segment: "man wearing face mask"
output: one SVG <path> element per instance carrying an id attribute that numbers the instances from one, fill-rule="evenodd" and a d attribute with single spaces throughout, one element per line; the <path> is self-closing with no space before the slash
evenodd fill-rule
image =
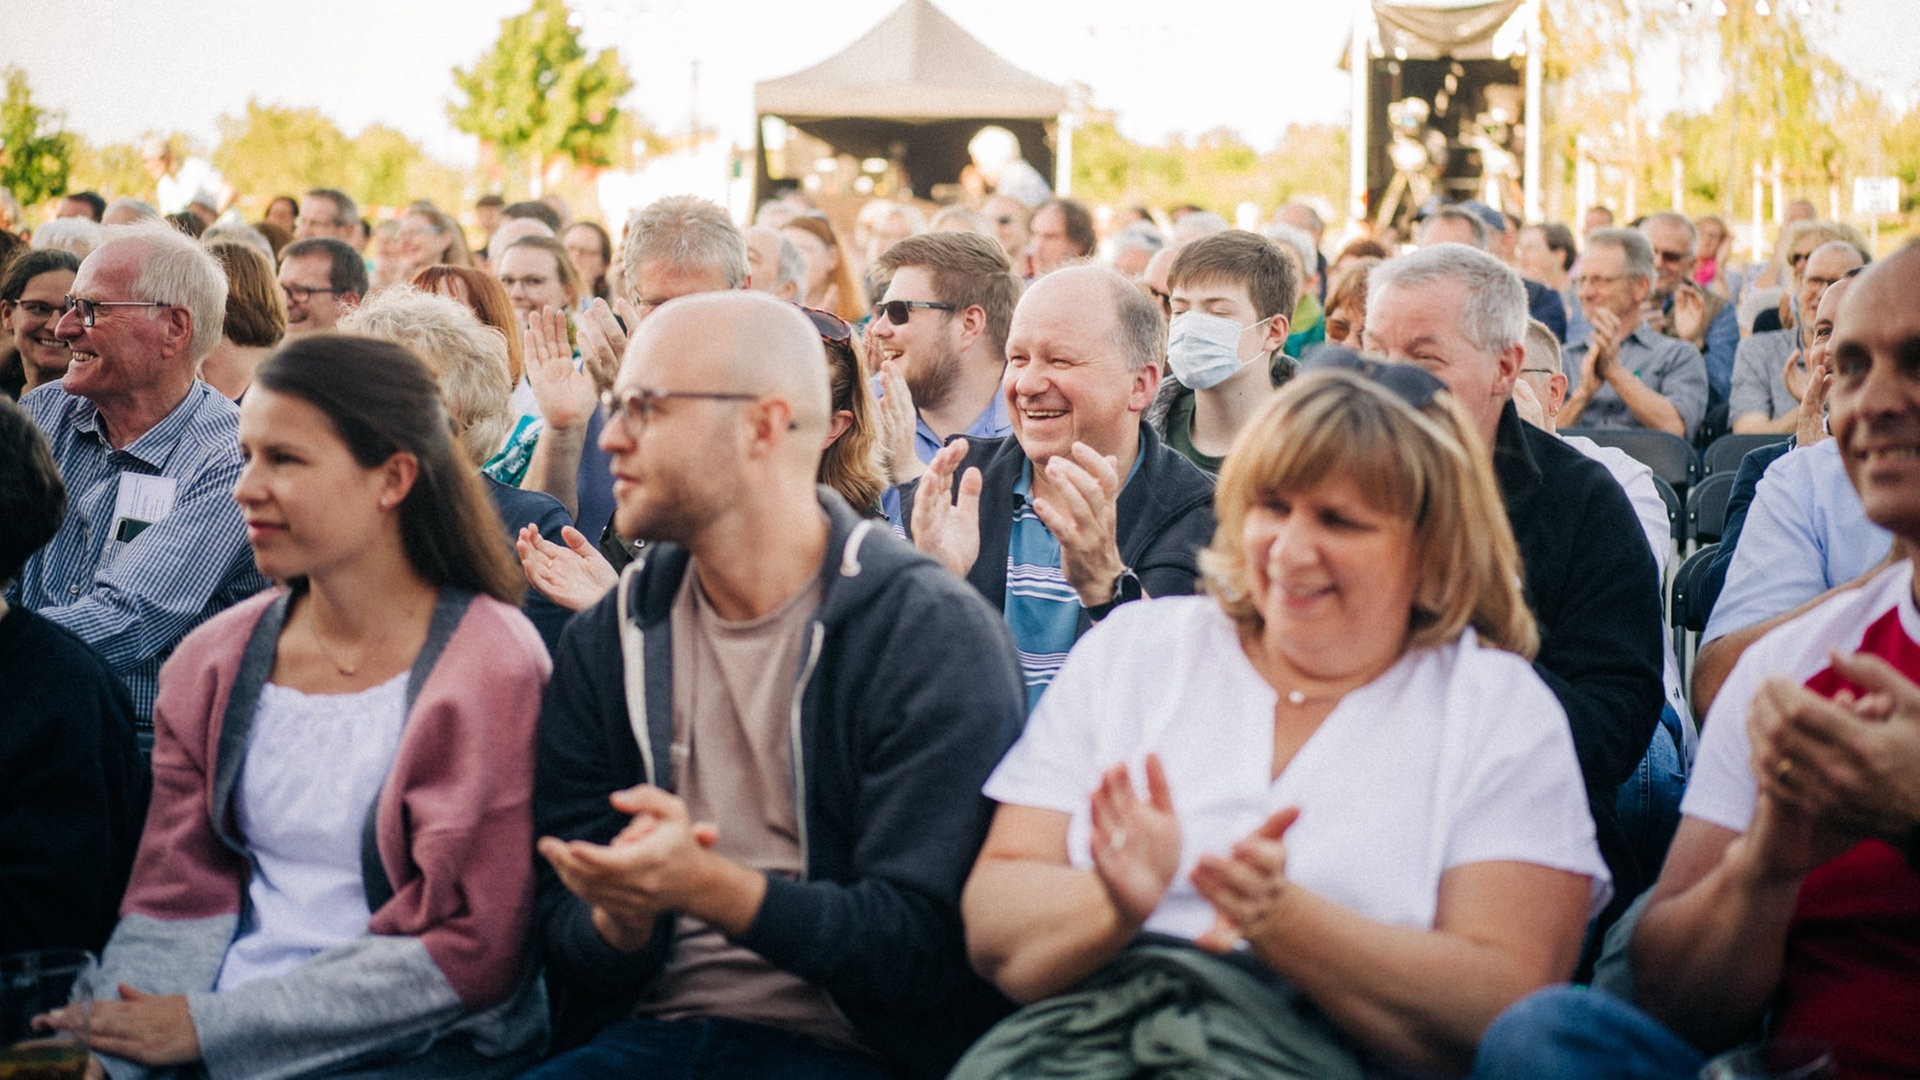
<path id="1" fill-rule="evenodd" d="M 1250 231 L 1232 230 L 1203 237 L 1182 248 L 1169 273 L 1171 317 L 1168 352 L 1169 377 L 1163 380 L 1147 418 L 1166 443 L 1210 475 L 1216 475 L 1237 433 L 1295 370 L 1295 361 L 1283 351 L 1300 288 L 1294 264 L 1272 241 Z"/>

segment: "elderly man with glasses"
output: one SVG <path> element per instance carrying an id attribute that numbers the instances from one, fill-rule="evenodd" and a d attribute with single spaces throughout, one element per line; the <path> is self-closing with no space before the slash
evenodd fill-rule
<path id="1" fill-rule="evenodd" d="M 1741 341 L 1736 308 L 1728 298 L 1697 285 L 1693 281 L 1699 237 L 1698 228 L 1685 216 L 1671 210 L 1648 215 L 1638 226 L 1649 242 L 1655 256 L 1655 280 L 1645 311 L 1646 323 L 1655 331 L 1689 343 L 1702 353 L 1708 375 L 1709 397 L 1701 432 L 1701 444 L 1726 431 L 1729 396 L 1736 354 Z"/>
<path id="2" fill-rule="evenodd" d="M 198 365 L 220 340 L 227 286 L 225 273 L 199 245 L 170 228 L 130 226 L 107 228 L 104 243 L 82 263 L 54 332 L 73 352 L 63 380 L 25 395 L 20 404 L 46 435 L 68 491 L 71 510 L 51 542 L 28 559 L 6 600 L 63 626 L 98 650 L 131 692 L 139 723 L 150 728 L 159 668 L 176 644 L 199 623 L 262 587 L 231 490 L 240 470 L 236 407 L 196 376 Z"/>
<path id="3" fill-rule="evenodd" d="M 1571 388 L 1560 418 L 1561 426 L 1596 428 L 1646 428 L 1664 431 L 1691 440 L 1698 434 L 1707 411 L 1709 392 L 1707 368 L 1699 350 L 1686 342 L 1660 334 L 1645 324 L 1642 313 L 1655 281 L 1654 250 L 1647 237 L 1636 229 L 1595 229 L 1582 255 L 1577 286 L 1581 307 L 1591 325 L 1591 334 L 1566 346 L 1564 363 Z"/>

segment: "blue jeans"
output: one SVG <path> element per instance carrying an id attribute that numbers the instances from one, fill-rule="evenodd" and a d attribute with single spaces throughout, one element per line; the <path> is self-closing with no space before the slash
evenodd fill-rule
<path id="1" fill-rule="evenodd" d="M 1543 989 L 1520 1000 L 1497 1017 L 1483 1037 L 1468 1080 L 1694 1080 L 1706 1060 L 1692 1046 L 1631 1005 L 1605 993 L 1564 985 Z"/>
<path id="2" fill-rule="evenodd" d="M 634 1016 L 607 1026 L 591 1041 L 523 1073 L 520 1080 L 628 1080 L 640 1076 L 653 1080 L 694 1080 L 711 1077 L 764 1078 L 768 1080 L 893 1080 L 894 1074 L 872 1059 L 828 1047 L 814 1039 L 777 1029 L 724 1018 L 708 1018 L 671 1021 Z"/>
<path id="3" fill-rule="evenodd" d="M 1683 754 L 1684 738 L 1679 717 L 1670 705 L 1663 707 L 1659 722 L 1641 762 L 1616 793 L 1616 813 L 1644 879 L 1651 883 L 1658 875 L 1679 822 L 1679 807 L 1688 777 L 1688 767 Z"/>

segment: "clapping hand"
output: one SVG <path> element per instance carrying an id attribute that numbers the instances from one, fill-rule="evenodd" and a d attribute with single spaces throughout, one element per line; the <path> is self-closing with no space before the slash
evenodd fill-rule
<path id="1" fill-rule="evenodd" d="M 606 845 L 542 837 L 537 850 L 552 866 L 564 885 L 591 908 L 594 924 L 604 938 L 617 949 L 630 951 L 644 945 L 659 914 L 684 909 L 690 896 L 700 887 L 701 862 L 719 839 L 713 825 L 691 822 L 684 800 L 650 784 L 613 793 L 609 798 L 616 809 L 633 817 Z"/>
<path id="2" fill-rule="evenodd" d="M 1201 948 L 1223 953 L 1233 948 L 1240 939 L 1258 939 L 1275 918 L 1292 884 L 1286 873 L 1285 835 L 1300 815 L 1299 807 L 1285 807 L 1271 816 L 1252 833 L 1236 843 L 1228 856 L 1202 855 L 1190 876 L 1196 891 L 1216 908 L 1216 921 L 1196 942 Z"/>
<path id="3" fill-rule="evenodd" d="M 561 534 L 566 546 L 554 544 L 541 535 L 537 526 L 529 524 L 522 527 L 516 539 L 516 551 L 529 583 L 545 598 L 570 611 L 580 611 L 598 601 L 618 581 L 618 573 L 586 536 L 572 526 L 564 526 Z"/>
<path id="4" fill-rule="evenodd" d="M 542 416 L 549 426 L 557 429 L 578 427 L 586 423 L 596 406 L 597 392 L 591 376 L 575 367 L 567 333 L 567 316 L 548 306 L 529 314 L 527 327 L 523 335 L 526 373 Z"/>
<path id="5" fill-rule="evenodd" d="M 1859 694 L 1843 689 L 1830 700 L 1789 679 L 1774 677 L 1763 683 L 1748 714 L 1752 767 L 1765 795 L 1807 819 L 1844 835 L 1906 841 L 1920 828 L 1920 687 L 1876 655 L 1833 653 L 1829 659 L 1834 672 L 1862 690 Z"/>
<path id="6" fill-rule="evenodd" d="M 959 480 L 957 501 L 954 494 L 954 474 L 967 454 L 967 442 L 964 438 L 954 440 L 936 454 L 920 479 L 912 510 L 911 531 L 916 548 L 939 562 L 958 577 L 965 577 L 979 555 L 979 504 L 983 481 L 979 468 L 969 468 Z"/>
<path id="7" fill-rule="evenodd" d="M 1092 607 L 1111 602 L 1113 585 L 1125 569 L 1117 547 L 1117 501 L 1122 482 L 1115 457 L 1102 455 L 1085 443 L 1074 442 L 1070 457 L 1056 456 L 1044 465 L 1048 495 L 1034 498 L 1033 510 L 1061 545 L 1063 576 L 1079 595 L 1083 606 Z"/>
<path id="8" fill-rule="evenodd" d="M 1675 289 L 1672 313 L 1672 329 L 1674 337 L 1691 343 L 1701 341 L 1700 335 L 1704 328 L 1706 305 L 1704 297 L 1697 287 L 1683 282 Z"/>
<path id="9" fill-rule="evenodd" d="M 889 481 L 896 486 L 908 483 L 922 475 L 926 471 L 914 452 L 918 418 L 912 396 L 897 362 L 893 360 L 883 360 L 879 366 L 883 394 L 877 402 L 880 425 L 880 444 Z"/>
<path id="10" fill-rule="evenodd" d="M 1593 329 L 1588 349 L 1582 361 L 1582 388 L 1597 388 L 1598 382 L 1606 380 L 1617 364 L 1621 335 L 1620 317 L 1610 309 L 1596 308 L 1587 314 Z"/>
<path id="11" fill-rule="evenodd" d="M 628 329 L 637 326 L 639 319 L 636 309 L 624 298 L 618 299 L 611 309 L 605 300 L 596 298 L 579 319 L 579 343 L 585 371 L 591 376 L 597 391 L 607 391 L 613 386 L 628 343 Z"/>
<path id="12" fill-rule="evenodd" d="M 1090 849 L 1096 873 L 1123 920 L 1136 929 L 1158 908 L 1179 867 L 1181 836 L 1167 780 L 1159 756 L 1150 753 L 1145 760 L 1147 798 L 1143 801 L 1137 795 L 1126 764 L 1115 764 L 1104 771 L 1090 801 L 1091 823 Z"/>

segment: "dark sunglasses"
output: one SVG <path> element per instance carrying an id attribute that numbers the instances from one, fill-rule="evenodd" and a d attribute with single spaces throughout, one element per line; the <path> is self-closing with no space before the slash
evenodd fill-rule
<path id="1" fill-rule="evenodd" d="M 851 340 L 853 332 L 851 325 L 831 312 L 795 304 L 809 318 L 816 330 L 825 341 L 833 343 L 843 343 Z"/>
<path id="2" fill-rule="evenodd" d="M 912 309 L 926 309 L 952 312 L 957 309 L 957 305 L 937 302 L 893 300 L 874 304 L 875 319 L 886 317 L 893 325 L 902 326 L 907 325 Z"/>
<path id="3" fill-rule="evenodd" d="M 1349 371 L 1386 388 L 1415 409 L 1423 409 L 1433 402 L 1435 394 L 1447 388 L 1445 384 L 1425 369 L 1412 364 L 1396 363 L 1365 356 L 1345 348 L 1327 347 L 1300 365 L 1299 372 L 1303 374 L 1323 370 Z"/>

